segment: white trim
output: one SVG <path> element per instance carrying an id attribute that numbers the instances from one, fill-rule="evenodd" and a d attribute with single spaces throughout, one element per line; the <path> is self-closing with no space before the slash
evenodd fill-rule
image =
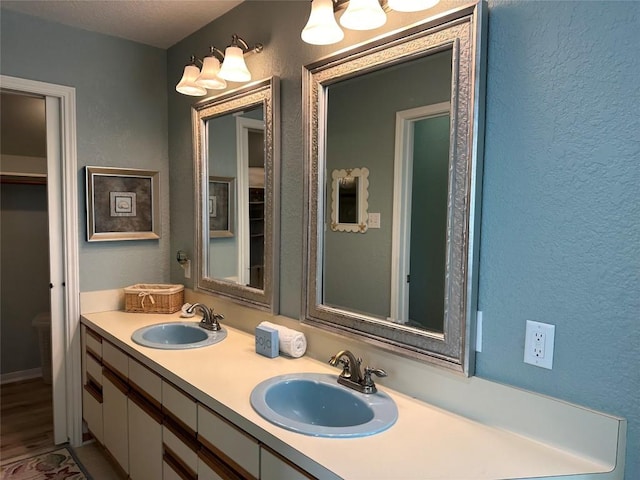
<path id="1" fill-rule="evenodd" d="M 237 215 L 238 261 L 238 269 L 237 282 L 241 285 L 248 285 L 250 281 L 250 237 L 249 214 L 249 154 L 248 133 L 250 129 L 264 131 L 265 126 L 264 121 L 238 116 L 236 120 L 237 173 L 237 182 L 236 186 L 237 198 L 236 211 Z"/>
<path id="2" fill-rule="evenodd" d="M 0 385 L 22 381 L 37 378 L 42 376 L 42 371 L 41 367 L 25 370 L 5 373 L 0 375 Z"/>
<path id="3" fill-rule="evenodd" d="M 404 324 L 408 322 L 409 296 L 406 279 L 410 269 L 410 237 L 412 182 L 414 123 L 425 118 L 438 116 L 450 113 L 450 101 L 429 105 L 396 112 L 396 124 L 394 166 L 393 215 L 392 242 L 392 257 L 390 317 L 393 322 Z"/>
<path id="4" fill-rule="evenodd" d="M 62 227 L 63 241 L 58 251 L 62 253 L 61 265 L 63 269 L 56 280 L 52 277 L 51 283 L 65 285 L 61 293 L 63 316 L 56 318 L 58 314 L 52 309 L 52 365 L 54 369 L 53 389 L 54 395 L 58 400 L 54 402 L 54 434 L 56 443 L 60 441 L 69 441 L 73 447 L 82 444 L 82 407 L 79 320 L 79 261 L 78 228 L 76 109 L 75 88 L 13 77 L 0 75 L 0 84 L 3 88 L 50 97 L 58 100 L 59 111 L 54 115 L 51 111 L 47 116 L 47 130 L 59 128 L 59 139 L 51 145 L 57 145 L 60 162 L 49 166 L 54 171 L 49 171 L 49 189 L 58 197 L 59 209 L 56 213 L 62 215 Z M 46 105 L 54 105 L 58 102 L 50 103 Z"/>

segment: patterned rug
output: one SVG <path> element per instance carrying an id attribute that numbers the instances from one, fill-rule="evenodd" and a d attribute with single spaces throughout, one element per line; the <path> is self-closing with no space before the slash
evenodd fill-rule
<path id="1" fill-rule="evenodd" d="M 71 450 L 65 447 L 52 451 L 21 460 L 2 466 L 0 470 L 0 480 L 91 480 L 91 478 L 84 469 L 74 455 Z"/>

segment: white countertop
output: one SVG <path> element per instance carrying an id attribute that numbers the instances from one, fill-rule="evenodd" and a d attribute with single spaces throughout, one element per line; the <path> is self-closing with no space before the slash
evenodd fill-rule
<path id="1" fill-rule="evenodd" d="M 380 388 L 395 400 L 399 410 L 398 422 L 388 430 L 373 436 L 350 439 L 319 438 L 288 431 L 266 421 L 253 410 L 249 401 L 251 391 L 259 382 L 280 374 L 306 372 L 339 374 L 339 370 L 307 357 L 296 359 L 281 357 L 270 359 L 254 353 L 254 336 L 225 325 L 229 335 L 224 341 L 212 346 L 189 350 L 163 350 L 144 347 L 132 342 L 131 335 L 136 329 L 150 324 L 184 320 L 177 315 L 141 314 L 114 311 L 110 312 L 83 314 L 83 322 L 135 358 L 273 449 L 320 478 L 341 478 L 353 480 L 502 479 L 548 477 L 603 473 L 612 470 L 610 465 L 541 443 L 503 429 L 484 425 L 412 398 L 385 387 Z"/>

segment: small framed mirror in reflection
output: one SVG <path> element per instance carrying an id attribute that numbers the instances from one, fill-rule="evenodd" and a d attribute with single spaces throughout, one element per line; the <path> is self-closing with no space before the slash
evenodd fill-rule
<path id="1" fill-rule="evenodd" d="M 365 168 L 357 168 L 353 169 L 334 169 L 331 178 L 331 216 L 330 223 L 332 231 L 347 232 L 356 232 L 363 233 L 367 231 L 368 211 L 368 183 L 369 170 Z"/>

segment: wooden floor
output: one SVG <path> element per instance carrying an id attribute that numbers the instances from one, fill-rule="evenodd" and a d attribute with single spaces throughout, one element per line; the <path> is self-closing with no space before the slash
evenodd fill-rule
<path id="1" fill-rule="evenodd" d="M 9 463 L 55 449 L 53 433 L 53 414 L 51 385 L 46 385 L 41 378 L 0 385 L 0 465 Z M 105 480 L 121 480 L 122 478 L 107 459 L 101 447 L 93 442 L 73 449 L 77 457 L 87 471 L 94 479 Z"/>
<path id="2" fill-rule="evenodd" d="M 53 432 L 52 395 L 51 385 L 45 384 L 42 378 L 11 383 L 0 386 L 0 462 L 5 463 L 10 459 L 34 455 L 40 452 L 52 449 L 54 445 Z"/>

